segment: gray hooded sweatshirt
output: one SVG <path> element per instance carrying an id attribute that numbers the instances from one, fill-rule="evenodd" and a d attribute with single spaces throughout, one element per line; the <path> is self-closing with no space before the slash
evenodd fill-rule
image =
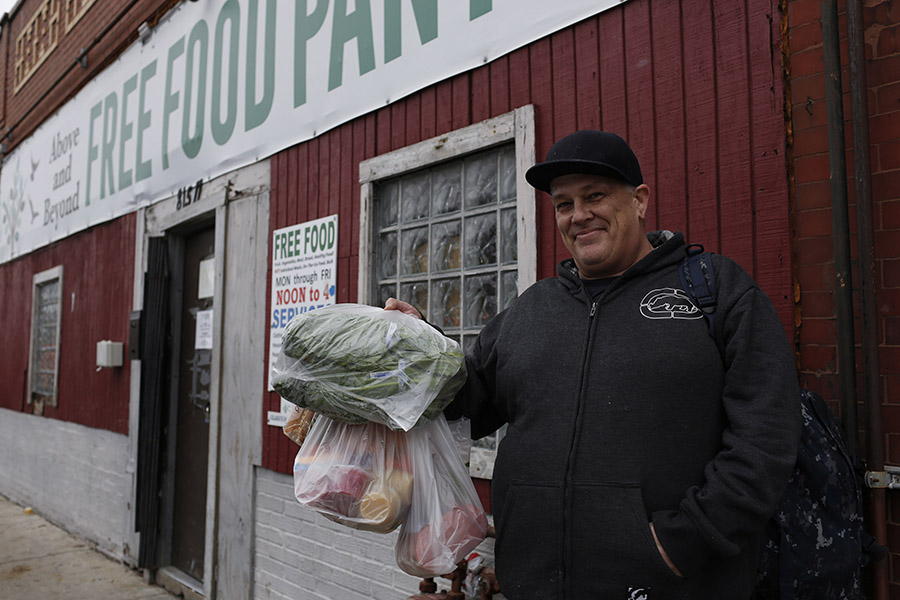
<path id="1" fill-rule="evenodd" d="M 585 290 L 572 260 L 559 264 L 558 277 L 538 281 L 484 328 L 467 360 L 469 381 L 447 412 L 450 418 L 461 412 L 471 419 L 475 439 L 508 424 L 494 467 L 492 502 L 497 532 L 496 567 L 503 595 L 509 599 L 749 599 L 755 579 L 760 535 L 786 484 L 795 461 L 800 425 L 799 393 L 793 352 L 772 303 L 740 266 L 719 254 L 712 257 L 718 281 L 719 341 L 713 339 L 701 314 L 689 302 L 680 285 L 678 267 L 686 253 L 682 234 L 654 232 L 648 236 L 656 249 L 612 282 L 596 301 Z M 663 562 L 650 531 L 651 521 L 664 548 L 685 578 L 678 578 Z"/>

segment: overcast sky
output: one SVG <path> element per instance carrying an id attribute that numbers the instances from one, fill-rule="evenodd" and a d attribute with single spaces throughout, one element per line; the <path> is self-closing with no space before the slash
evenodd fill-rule
<path id="1" fill-rule="evenodd" d="M 0 0 L 0 17 L 4 13 L 8 13 L 14 6 L 17 0 Z"/>

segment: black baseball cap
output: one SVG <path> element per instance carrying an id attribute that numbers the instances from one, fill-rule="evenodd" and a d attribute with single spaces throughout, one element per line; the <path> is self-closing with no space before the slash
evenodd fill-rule
<path id="1" fill-rule="evenodd" d="M 580 130 L 563 137 L 552 146 L 544 162 L 533 165 L 525 173 L 526 182 L 539 190 L 549 193 L 552 180 L 559 176 L 573 174 L 587 174 L 604 176 L 624 181 L 636 187 L 644 183 L 638 159 L 623 138 L 613 133 L 595 130 Z"/>

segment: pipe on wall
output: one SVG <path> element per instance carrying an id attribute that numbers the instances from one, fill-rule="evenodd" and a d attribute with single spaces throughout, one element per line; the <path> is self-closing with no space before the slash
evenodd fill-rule
<path id="1" fill-rule="evenodd" d="M 851 80 L 851 100 L 860 284 L 860 304 L 864 393 L 866 408 L 867 471 L 884 471 L 884 439 L 882 427 L 880 380 L 879 373 L 877 307 L 875 295 L 875 266 L 867 101 L 867 84 L 865 70 L 864 30 L 860 0 L 847 0 L 847 9 L 849 68 Z M 842 425 L 849 451 L 857 453 L 858 439 L 856 409 L 856 372 L 853 330 L 852 283 L 850 268 L 849 211 L 847 192 L 841 69 L 837 5 L 836 0 L 822 0 L 822 16 L 829 151 L 835 268 L 835 294 L 838 335 L 838 360 L 840 377 Z M 869 489 L 869 526 L 879 544 L 886 545 L 886 489 Z M 888 600 L 889 594 L 887 563 L 880 561 L 873 564 L 873 582 L 875 599 Z"/>
<path id="2" fill-rule="evenodd" d="M 848 205 L 843 105 L 837 5 L 836 0 L 822 0 L 822 23 L 826 85 L 827 125 L 830 171 L 831 210 L 832 214 L 835 281 L 834 293 L 837 319 L 837 353 L 840 384 L 840 401 L 841 423 L 847 447 L 852 454 L 858 455 L 858 441 L 855 351 L 849 230 L 849 209 Z"/>
<path id="3" fill-rule="evenodd" d="M 848 51 L 854 160 L 854 176 L 856 200 L 860 303 L 864 396 L 867 409 L 867 468 L 871 471 L 884 471 L 885 454 L 881 404 L 882 393 L 878 354 L 879 350 L 874 234 L 867 91 L 863 14 L 861 0 L 847 0 Z M 886 489 L 882 488 L 869 489 L 869 516 L 872 533 L 880 545 L 887 545 Z M 874 563 L 874 590 L 876 599 L 885 600 L 889 597 L 887 560 Z"/>

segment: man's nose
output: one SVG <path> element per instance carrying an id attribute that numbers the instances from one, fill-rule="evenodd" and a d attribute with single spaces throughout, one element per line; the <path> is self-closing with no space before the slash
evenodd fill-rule
<path id="1" fill-rule="evenodd" d="M 573 204 L 573 219 L 577 222 L 582 222 L 588 220 L 594 216 L 589 209 L 588 204 L 579 199 L 576 199 Z"/>

